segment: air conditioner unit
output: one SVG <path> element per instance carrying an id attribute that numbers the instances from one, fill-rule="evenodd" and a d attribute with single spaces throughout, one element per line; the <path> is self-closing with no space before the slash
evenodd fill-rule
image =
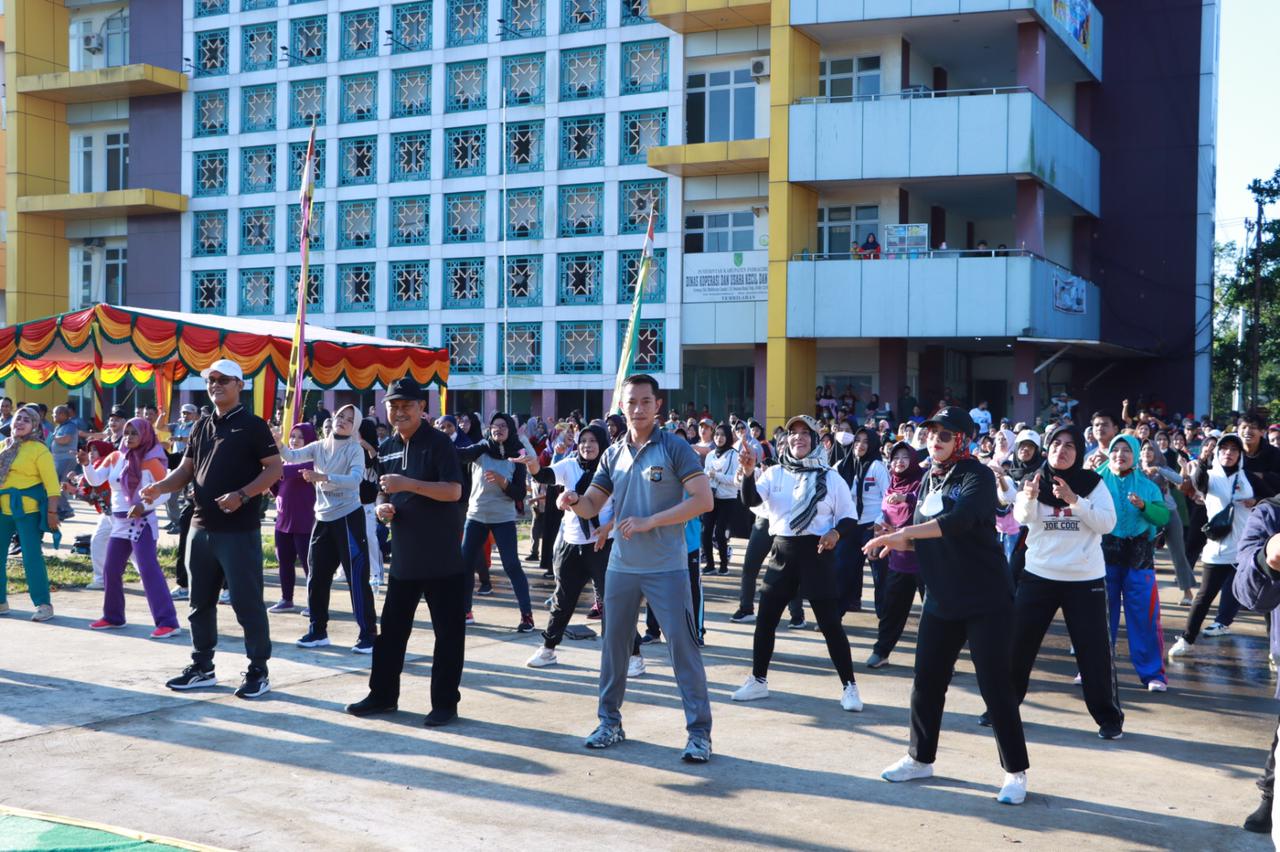
<path id="1" fill-rule="evenodd" d="M 82 47 L 85 52 L 92 54 L 100 54 L 103 49 L 103 37 L 99 34 L 95 33 L 82 36 Z"/>
<path id="2" fill-rule="evenodd" d="M 750 72 L 752 77 L 759 78 L 770 76 L 770 58 L 767 56 L 753 58 L 750 63 Z"/>

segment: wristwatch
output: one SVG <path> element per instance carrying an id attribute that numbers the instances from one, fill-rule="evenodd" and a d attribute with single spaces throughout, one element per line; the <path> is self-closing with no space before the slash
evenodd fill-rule
<path id="1" fill-rule="evenodd" d="M 243 503 L 247 503 L 250 498 L 248 494 L 242 489 L 238 489 L 237 493 Z"/>

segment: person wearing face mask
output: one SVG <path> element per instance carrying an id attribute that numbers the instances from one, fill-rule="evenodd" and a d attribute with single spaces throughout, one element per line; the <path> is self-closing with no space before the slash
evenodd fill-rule
<path id="1" fill-rule="evenodd" d="M 56 532 L 60 525 L 57 508 L 60 502 L 61 488 L 57 478 L 52 456 L 39 437 L 41 430 L 39 413 L 34 408 L 23 406 L 14 413 L 10 426 L 11 435 L 0 444 L 0 542 L 8 542 L 16 534 L 20 544 L 22 561 L 30 596 L 36 609 L 30 620 L 43 623 L 53 617 L 47 569 L 41 545 L 44 530 Z M 0 615 L 8 615 L 6 560 L 0 558 Z"/>
<path id="2" fill-rule="evenodd" d="M 732 697 L 736 702 L 768 698 L 767 678 L 777 627 L 784 609 L 798 593 L 808 598 L 827 645 L 828 652 L 842 684 L 841 708 L 857 712 L 864 708 L 854 676 L 849 643 L 841 625 L 834 549 L 841 537 L 858 533 L 851 494 L 843 479 L 828 466 L 817 440 L 817 424 L 811 417 L 800 415 L 787 421 L 788 434 L 778 464 L 765 470 L 756 481 L 756 454 L 749 446 L 742 450 L 741 501 L 750 508 L 758 507 L 769 520 L 769 531 L 775 539 L 760 597 L 759 614 L 754 631 L 752 672 Z"/>
<path id="3" fill-rule="evenodd" d="M 961 651 L 967 642 L 979 688 L 993 724 L 998 752 L 1005 774 L 997 802 L 1020 805 L 1026 797 L 1028 760 L 1021 717 L 1010 679 L 1013 589 L 995 529 L 996 494 L 993 473 L 969 454 L 968 445 L 976 427 L 964 409 L 949 405 L 924 423 L 931 465 L 923 483 L 912 525 L 873 538 L 864 546 L 868 555 L 880 557 L 889 551 L 915 550 L 926 592 L 919 628 L 911 704 L 911 743 L 909 753 L 880 774 L 885 781 L 900 782 L 932 777 L 947 690 Z"/>
<path id="4" fill-rule="evenodd" d="M 1171 662 L 1177 657 L 1191 656 L 1203 622 L 1219 591 L 1223 591 L 1223 608 L 1227 605 L 1227 590 L 1234 580 L 1238 546 L 1247 524 L 1250 512 L 1256 503 L 1252 483 L 1243 470 L 1244 441 L 1237 434 L 1226 434 L 1217 442 L 1214 464 L 1208 470 L 1198 461 L 1189 472 L 1196 491 L 1203 496 L 1208 519 L 1207 540 L 1202 553 L 1203 565 L 1201 583 L 1188 614 L 1184 629 L 1168 653 Z M 1223 629 L 1220 621 L 1213 626 L 1220 628 L 1213 635 L 1225 635 L 1230 629 Z"/>
<path id="5" fill-rule="evenodd" d="M 913 551 L 890 551 L 888 558 L 888 570 L 875 643 L 871 654 L 866 661 L 868 668 L 877 669 L 887 665 L 889 656 L 901 637 L 910 614 L 911 607 L 916 596 L 924 597 L 924 587 L 920 578 L 918 561 Z M 923 475 L 916 450 L 908 442 L 900 441 L 891 448 L 889 466 L 889 484 L 882 502 L 883 522 L 875 527 L 879 535 L 909 526 L 914 516 Z"/>
<path id="6" fill-rule="evenodd" d="M 150 422 L 143 418 L 133 418 L 125 424 L 121 449 L 111 453 L 98 465 L 91 464 L 88 452 L 82 450 L 77 454 L 84 478 L 91 485 L 110 484 L 112 527 L 104 561 L 104 595 L 103 616 L 89 626 L 96 630 L 123 628 L 126 624 L 123 576 L 126 564 L 132 556 L 140 576 L 155 626 L 149 638 L 156 639 L 170 638 L 180 632 L 176 611 L 155 551 L 159 530 L 154 503 L 142 499 L 139 494 L 141 488 L 165 478 L 167 471 L 167 458 Z"/>
<path id="7" fill-rule="evenodd" d="M 829 459 L 831 465 L 847 484 L 853 497 L 859 529 L 856 533 L 842 539 L 836 550 L 836 561 L 842 584 L 841 603 L 843 613 L 861 611 L 865 563 L 863 545 L 874 536 L 874 525 L 882 520 L 882 501 L 889 477 L 887 468 L 880 459 L 880 441 L 873 428 L 863 427 L 851 433 L 843 429 L 836 433 Z M 871 559 L 871 566 L 874 588 L 874 603 L 877 617 L 881 616 L 885 566 L 883 559 Z"/>
<path id="8" fill-rule="evenodd" d="M 1130 658 L 1144 686 L 1151 692 L 1167 691 L 1167 680 L 1164 669 L 1160 606 L 1154 566 L 1154 540 L 1159 529 L 1167 523 L 1169 512 L 1159 488 L 1135 467 L 1141 445 L 1133 435 L 1119 435 L 1110 442 L 1108 465 L 1099 471 L 1111 494 L 1117 517 L 1113 531 L 1103 537 L 1102 545 L 1106 567 L 1111 643 L 1116 644 L 1122 606 L 1125 614 Z"/>
<path id="9" fill-rule="evenodd" d="M 714 556 L 718 553 L 720 561 L 719 574 L 728 574 L 728 543 L 737 495 L 737 480 L 739 451 L 735 448 L 733 434 L 727 424 L 718 424 L 713 431 L 713 446 L 704 459 L 704 470 L 711 482 L 714 501 L 713 509 L 702 517 L 702 549 L 704 561 L 703 575 L 716 573 Z"/>
<path id="10" fill-rule="evenodd" d="M 1058 426 L 1048 435 L 1048 458 L 1040 471 L 1025 478 L 1015 500 L 1014 515 L 1028 528 L 1025 569 L 1015 597 L 1012 670 L 1014 694 L 1020 704 L 1027 692 L 1032 670 L 1045 635 L 1057 612 L 1061 610 L 1075 653 L 1086 705 L 1104 739 L 1119 739 L 1123 734 L 1124 715 L 1120 707 L 1114 658 L 1109 636 L 1105 562 L 1101 538 L 1115 527 L 1116 513 L 1110 492 L 1097 473 L 1083 469 L 1085 443 L 1082 431 L 1076 426 Z"/>

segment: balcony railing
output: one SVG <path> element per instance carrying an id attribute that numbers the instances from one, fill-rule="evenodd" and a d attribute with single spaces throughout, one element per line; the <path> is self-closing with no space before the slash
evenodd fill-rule
<path id="1" fill-rule="evenodd" d="M 818 96 L 798 98 L 792 103 L 799 104 L 817 104 L 863 102 L 899 99 L 932 99 L 936 98 L 1002 94 L 1031 91 L 1028 87 L 1019 86 L 992 87 L 933 90 L 923 86 L 910 86 L 898 92 L 870 95 L 826 96 Z"/>

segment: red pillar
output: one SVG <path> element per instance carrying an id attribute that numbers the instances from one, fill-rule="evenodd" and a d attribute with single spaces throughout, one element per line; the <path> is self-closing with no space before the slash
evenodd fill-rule
<path id="1" fill-rule="evenodd" d="M 930 209 L 930 247 L 934 249 L 939 249 L 946 238 L 946 211 L 944 207 L 933 205 Z"/>
<path id="2" fill-rule="evenodd" d="M 556 391 L 551 389 L 543 389 L 541 392 L 541 402 L 540 409 L 535 407 L 534 411 L 539 411 L 542 418 L 547 422 L 554 423 L 557 418 L 557 400 Z"/>
<path id="3" fill-rule="evenodd" d="M 910 75 L 911 53 L 911 43 L 905 39 L 901 39 L 901 46 L 900 85 L 904 90 L 911 85 Z"/>
<path id="4" fill-rule="evenodd" d="M 1038 348 L 1035 344 L 1027 342 L 1015 342 L 1013 350 L 1014 357 L 1013 394 L 1013 413 L 1012 418 L 1015 422 L 1024 422 L 1029 425 L 1033 424 L 1037 413 L 1040 409 L 1040 402 L 1038 390 L 1038 377 L 1035 371 L 1038 359 Z"/>
<path id="5" fill-rule="evenodd" d="M 932 76 L 932 87 L 934 91 L 945 91 L 948 87 L 948 79 L 947 68 L 940 66 L 934 66 Z"/>
<path id="6" fill-rule="evenodd" d="M 1092 142 L 1093 130 L 1093 110 L 1097 88 L 1097 84 L 1092 82 L 1081 82 L 1076 84 L 1075 91 L 1075 103 L 1074 107 L 1075 117 L 1074 126 L 1077 132 L 1088 141 Z"/>
<path id="7" fill-rule="evenodd" d="M 500 411 L 500 392 L 496 389 L 487 389 L 483 391 L 482 417 L 486 418 L 486 423 L 481 425 L 487 425 L 487 419 L 492 417 L 496 413 Z"/>
<path id="8" fill-rule="evenodd" d="M 1045 96 L 1046 78 L 1046 35 L 1042 26 L 1036 21 L 1018 23 L 1017 35 L 1018 39 L 1017 60 L 1017 84 L 1027 88 L 1043 100 Z"/>
<path id="9" fill-rule="evenodd" d="M 754 409 L 753 414 L 761 423 L 765 422 L 767 377 L 767 344 L 757 344 L 754 348 L 753 356 L 754 378 Z"/>
<path id="10" fill-rule="evenodd" d="M 907 189 L 899 188 L 899 224 L 910 224 L 909 195 Z"/>
<path id="11" fill-rule="evenodd" d="M 1076 274 L 1086 278 L 1092 278 L 1092 243 L 1095 220 L 1089 216 L 1075 216 L 1073 220 L 1072 249 L 1072 271 Z"/>
<path id="12" fill-rule="evenodd" d="M 1043 256 L 1044 252 L 1044 188 L 1036 179 L 1018 179 L 1017 184 L 1015 222 L 1015 248 Z"/>
<path id="13" fill-rule="evenodd" d="M 428 392 L 427 415 L 434 418 L 448 413 L 441 409 L 440 402 L 440 393 L 438 388 L 434 385 L 428 388 Z M 380 406 L 379 410 L 385 418 L 385 413 Z"/>

